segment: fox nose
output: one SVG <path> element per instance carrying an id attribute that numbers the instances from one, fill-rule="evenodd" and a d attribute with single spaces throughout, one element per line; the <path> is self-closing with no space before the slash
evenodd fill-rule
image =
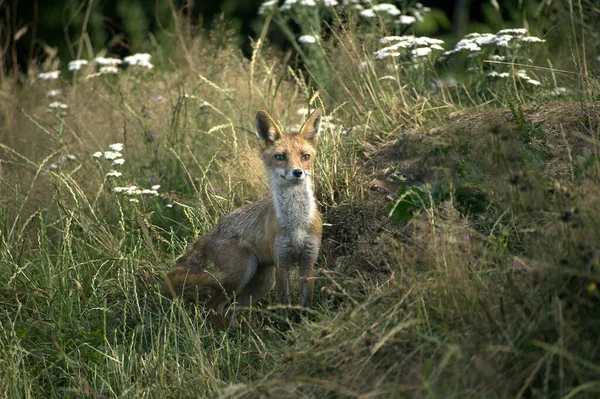
<path id="1" fill-rule="evenodd" d="M 301 169 L 294 169 L 292 172 L 293 176 L 297 177 L 295 178 L 300 178 L 303 174 L 303 170 Z"/>

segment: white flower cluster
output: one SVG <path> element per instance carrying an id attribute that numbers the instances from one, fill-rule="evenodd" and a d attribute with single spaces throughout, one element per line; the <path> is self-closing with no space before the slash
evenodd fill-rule
<path id="1" fill-rule="evenodd" d="M 61 71 L 57 70 L 53 71 L 43 73 L 39 73 L 37 76 L 38 79 L 45 80 L 54 80 L 59 78 L 61 73 Z"/>
<path id="2" fill-rule="evenodd" d="M 154 68 L 154 65 L 150 62 L 151 56 L 150 54 L 146 53 L 138 53 L 133 55 L 125 57 L 123 61 L 127 64 L 130 65 L 145 67 L 145 68 L 152 69 Z"/>
<path id="3" fill-rule="evenodd" d="M 442 40 L 425 37 L 417 37 L 410 35 L 406 36 L 388 36 L 379 40 L 383 45 L 391 42 L 395 43 L 383 48 L 373 53 L 374 59 L 382 59 L 390 57 L 397 57 L 409 54 L 414 58 L 419 58 L 424 57 L 432 53 L 434 50 L 439 51 L 444 51 L 440 44 L 445 44 Z"/>
<path id="4" fill-rule="evenodd" d="M 122 60 L 118 58 L 108 57 L 97 57 L 92 61 L 97 65 L 99 74 L 118 74 L 120 71 L 119 66 L 125 64 L 132 66 L 138 66 L 153 70 L 154 66 L 150 61 L 151 55 L 147 53 L 138 53 L 126 57 Z M 89 61 L 81 59 L 70 61 L 68 64 L 69 71 L 79 71 L 84 66 L 89 65 Z M 46 80 L 51 79 L 55 79 L 59 77 L 61 71 L 54 71 L 38 75 L 38 78 Z"/>
<path id="5" fill-rule="evenodd" d="M 422 5 L 421 3 L 417 3 L 407 12 L 413 15 L 403 15 L 396 5 L 388 3 L 381 3 L 374 5 L 370 8 L 365 9 L 362 5 L 356 3 L 360 1 L 347 1 L 346 4 L 354 3 L 354 8 L 359 9 L 359 15 L 364 18 L 370 19 L 375 18 L 378 16 L 383 17 L 399 17 L 394 22 L 400 25 L 411 25 L 419 21 L 419 22 L 423 21 L 422 14 L 429 12 L 431 9 Z M 370 1 L 365 1 L 365 3 L 370 3 Z"/>
<path id="6" fill-rule="evenodd" d="M 111 166 L 116 166 L 125 164 L 125 160 L 122 156 L 123 144 L 121 143 L 116 143 L 109 145 L 109 151 L 102 152 L 98 151 L 91 155 L 95 158 L 100 158 L 104 157 L 104 159 L 113 161 Z M 118 177 L 122 174 L 118 173 L 112 173 L 108 172 L 107 177 L 111 176 L 112 177 Z"/>
<path id="7" fill-rule="evenodd" d="M 516 71 L 514 75 L 525 82 L 534 86 L 540 86 L 541 82 L 537 80 L 533 79 L 528 75 L 526 71 L 521 69 Z M 507 72 L 501 72 L 491 71 L 485 75 L 485 77 L 492 78 L 498 78 L 502 79 L 507 78 L 511 76 L 511 74 Z"/>
<path id="8" fill-rule="evenodd" d="M 124 148 L 123 143 L 115 143 L 110 145 L 109 146 L 109 151 L 102 152 L 98 151 L 91 155 L 95 158 L 102 158 L 113 161 L 111 165 L 113 167 L 124 164 L 125 160 L 122 156 L 122 152 Z M 130 185 L 128 186 L 117 186 L 113 188 L 113 192 L 125 195 L 131 197 L 141 195 L 145 195 L 160 196 L 159 191 L 160 185 L 152 185 L 150 189 L 141 188 L 136 185 Z M 114 168 L 106 173 L 106 177 L 120 178 L 124 174 Z M 129 202 L 136 203 L 141 202 L 136 198 L 129 198 Z"/>
<path id="9" fill-rule="evenodd" d="M 297 5 L 310 7 L 314 7 L 318 4 L 313 0 L 285 0 L 284 4 L 280 7 L 280 11 L 285 11 L 290 10 L 293 6 Z"/>
<path id="10" fill-rule="evenodd" d="M 86 60 L 81 59 L 79 60 L 75 60 L 71 61 L 68 63 L 68 67 L 69 71 L 77 71 L 81 69 L 81 67 L 86 66 L 90 63 Z"/>
<path id="11" fill-rule="evenodd" d="M 394 5 L 389 3 L 382 3 L 375 5 L 368 9 L 365 9 L 359 12 L 359 16 L 366 18 L 374 18 L 378 15 L 395 17 L 401 14 L 400 10 Z"/>
<path id="12" fill-rule="evenodd" d="M 56 101 L 51 103 L 50 102 L 49 107 L 51 109 L 68 109 L 68 105 L 67 104 Z"/>
<path id="13" fill-rule="evenodd" d="M 120 65 L 124 62 L 121 59 L 108 57 L 95 57 L 94 62 L 98 65 L 107 66 L 111 66 Z"/>
<path id="14" fill-rule="evenodd" d="M 119 69 L 117 67 L 109 65 L 105 66 L 100 67 L 99 72 L 99 73 L 104 74 L 115 74 L 119 73 Z"/>
<path id="15" fill-rule="evenodd" d="M 423 4 L 419 2 L 417 2 L 409 11 L 410 14 L 414 17 L 416 21 L 421 22 L 424 20 L 422 15 L 430 12 L 431 8 L 423 6 Z"/>
<path id="16" fill-rule="evenodd" d="M 278 4 L 278 0 L 270 0 L 262 3 L 259 8 L 258 13 L 260 15 L 264 15 L 274 9 Z"/>
<path id="17" fill-rule="evenodd" d="M 160 185 L 154 185 L 149 189 L 142 189 L 135 185 L 129 185 L 131 186 L 116 187 L 112 190 L 117 193 L 122 193 L 129 196 L 140 195 L 152 195 L 159 196 L 158 190 L 160 187 Z"/>
<path id="18" fill-rule="evenodd" d="M 410 25 L 414 24 L 417 20 L 415 17 L 407 15 L 401 15 L 397 21 L 396 22 L 401 25 Z"/>
<path id="19" fill-rule="evenodd" d="M 461 52 L 468 52 L 475 56 L 482 51 L 482 47 L 489 46 L 494 46 L 497 48 L 505 48 L 510 49 L 514 47 L 519 47 L 521 43 L 543 43 L 545 40 L 532 36 L 529 36 L 526 29 L 504 29 L 495 34 L 485 33 L 472 33 L 467 35 L 456 44 L 455 48 L 444 53 L 445 56 L 449 56 Z"/>
<path id="20" fill-rule="evenodd" d="M 315 36 L 309 35 L 303 35 L 298 38 L 298 42 L 302 44 L 313 44 L 317 42 L 317 38 Z"/>

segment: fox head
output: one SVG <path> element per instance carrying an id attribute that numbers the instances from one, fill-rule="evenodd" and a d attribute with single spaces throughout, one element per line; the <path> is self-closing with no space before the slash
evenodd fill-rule
<path id="1" fill-rule="evenodd" d="M 256 131 L 260 146 L 262 159 L 270 175 L 271 182 L 277 184 L 298 184 L 307 180 L 316 155 L 317 139 L 322 113 L 320 107 L 311 114 L 298 133 L 287 134 L 282 132 L 266 111 L 258 111 L 255 123 Z"/>

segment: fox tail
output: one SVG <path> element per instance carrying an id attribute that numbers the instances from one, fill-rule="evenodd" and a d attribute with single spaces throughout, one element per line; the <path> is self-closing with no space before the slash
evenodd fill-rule
<path id="1" fill-rule="evenodd" d="M 169 271 L 164 281 L 161 285 L 160 290 L 161 294 L 169 298 L 183 297 L 190 300 L 197 299 L 208 299 L 217 290 L 218 285 L 213 276 L 203 272 L 195 272 L 182 266 L 178 266 Z"/>
<path id="2" fill-rule="evenodd" d="M 203 237 L 200 237 L 191 249 L 184 255 L 177 260 L 174 268 L 168 272 L 165 279 L 160 288 L 161 294 L 170 298 L 183 297 L 187 299 L 208 299 L 218 288 L 218 284 L 214 277 L 208 273 L 200 271 L 204 269 L 204 260 L 205 254 Z"/>

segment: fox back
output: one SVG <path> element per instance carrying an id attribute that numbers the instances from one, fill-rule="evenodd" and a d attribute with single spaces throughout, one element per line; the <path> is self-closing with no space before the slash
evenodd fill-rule
<path id="1" fill-rule="evenodd" d="M 290 269 L 298 265 L 300 306 L 310 306 L 313 293 L 313 268 L 320 249 L 322 221 L 315 202 L 311 179 L 311 171 L 316 154 L 321 112 L 318 108 L 308 119 L 298 133 L 288 134 L 282 132 L 270 116 L 264 110 L 258 113 L 255 122 L 256 132 L 259 143 L 261 156 L 269 176 L 271 197 L 239 208 L 222 218 L 212 230 L 198 239 L 189 251 L 178 259 L 161 287 L 161 292 L 167 296 L 207 297 L 209 306 L 214 312 L 214 321 L 218 326 L 226 323 L 228 306 L 234 297 L 240 306 L 246 306 L 264 296 L 276 285 L 279 298 L 286 305 L 290 305 Z M 205 272 L 209 263 L 214 263 L 214 273 Z"/>

